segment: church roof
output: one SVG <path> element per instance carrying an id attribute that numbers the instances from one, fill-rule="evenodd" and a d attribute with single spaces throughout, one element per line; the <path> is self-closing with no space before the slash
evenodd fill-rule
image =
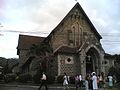
<path id="1" fill-rule="evenodd" d="M 43 41 L 45 37 L 32 36 L 26 35 L 19 35 L 19 38 L 18 45 L 17 49 L 28 49 L 32 46 L 30 45 L 37 44 L 38 44 Z"/>
<path id="2" fill-rule="evenodd" d="M 62 24 L 63 24 L 64 20 L 68 17 L 70 13 L 78 7 L 82 13 L 85 17 L 87 21 L 90 25 L 93 31 L 99 39 L 102 39 L 101 35 L 99 34 L 94 26 L 84 11 L 79 3 L 77 2 L 75 5 L 68 13 L 63 19 L 51 32 L 45 40 L 49 38 L 50 37 L 52 33 L 56 32 L 57 28 Z"/>
<path id="3" fill-rule="evenodd" d="M 113 59 L 115 59 L 115 56 L 107 53 L 105 53 L 104 58 Z"/>

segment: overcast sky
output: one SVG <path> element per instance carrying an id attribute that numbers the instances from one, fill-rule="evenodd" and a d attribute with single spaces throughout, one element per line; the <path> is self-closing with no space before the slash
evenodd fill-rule
<path id="1" fill-rule="evenodd" d="M 13 58 L 17 58 L 18 56 L 16 55 L 17 51 L 16 47 L 17 47 L 18 42 L 18 38 L 19 34 L 31 35 L 42 36 L 47 36 L 56 26 L 65 16 L 72 8 L 76 3 L 76 1 L 74 0 L 0 0 L 0 21 L 1 25 L 0 30 L 0 57 Z M 90 19 L 97 30 L 103 38 L 101 41 L 103 47 L 106 53 L 115 54 L 119 54 L 120 52 L 120 0 L 78 0 L 78 1 Z"/>

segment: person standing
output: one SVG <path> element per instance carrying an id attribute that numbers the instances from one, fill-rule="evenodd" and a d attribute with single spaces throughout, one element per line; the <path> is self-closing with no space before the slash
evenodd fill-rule
<path id="1" fill-rule="evenodd" d="M 90 90 L 93 89 L 92 80 L 92 76 L 89 72 L 86 76 L 88 81 L 88 87 Z"/>
<path id="2" fill-rule="evenodd" d="M 76 90 L 78 90 L 80 82 L 79 77 L 79 75 L 76 75 L 75 78 L 75 82 Z"/>
<path id="3" fill-rule="evenodd" d="M 89 90 L 89 81 L 88 83 L 89 79 L 88 74 L 85 78 L 85 90 Z"/>
<path id="4" fill-rule="evenodd" d="M 83 84 L 82 75 L 80 73 L 79 78 L 79 86 L 81 90 L 83 86 Z"/>
<path id="5" fill-rule="evenodd" d="M 93 90 L 98 90 L 97 79 L 96 73 L 94 73 L 96 72 L 92 73 L 92 82 Z"/>
<path id="6" fill-rule="evenodd" d="M 109 87 L 112 87 L 113 85 L 113 79 L 112 75 L 109 75 L 108 78 L 108 83 Z"/>
<path id="7" fill-rule="evenodd" d="M 65 90 L 66 86 L 68 89 L 68 77 L 66 73 L 64 73 L 64 75 L 63 80 L 64 78 L 63 84 Z"/>
<path id="8" fill-rule="evenodd" d="M 99 78 L 99 87 L 102 88 L 104 86 L 105 82 L 105 76 L 103 72 L 101 72 Z"/>
<path id="9" fill-rule="evenodd" d="M 47 81 L 47 78 L 44 72 L 42 74 L 41 83 L 39 89 L 40 90 L 42 89 L 40 88 L 44 85 L 46 89 L 47 90 L 48 90 L 47 84 L 46 79 Z"/>

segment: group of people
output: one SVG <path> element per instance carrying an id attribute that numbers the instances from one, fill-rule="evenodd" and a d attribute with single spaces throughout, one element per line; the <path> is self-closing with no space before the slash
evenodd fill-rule
<path id="1" fill-rule="evenodd" d="M 76 75 L 75 78 L 75 82 L 76 90 L 78 90 L 79 87 L 80 89 L 81 90 L 84 86 L 85 90 L 91 90 L 89 89 L 94 90 L 98 90 L 98 88 L 102 88 L 104 85 L 106 81 L 106 80 L 105 76 L 103 72 L 99 73 L 101 74 L 97 76 L 95 72 L 90 73 L 92 74 L 87 74 L 84 80 L 82 77 L 82 75 Z M 69 88 L 68 85 L 70 81 L 69 76 L 65 73 L 64 72 L 63 83 L 64 89 Z M 40 90 L 42 89 L 40 88 L 44 85 L 46 89 L 47 90 L 48 90 L 47 83 L 46 82 L 47 78 L 44 72 L 42 74 L 41 83 L 39 89 Z M 113 85 L 113 78 L 110 74 L 107 78 L 108 78 L 108 82 L 110 83 L 108 83 L 111 88 Z"/>
<path id="2" fill-rule="evenodd" d="M 104 73 L 103 72 L 99 73 L 101 74 L 97 76 L 95 72 L 93 72 L 91 73 L 86 75 L 85 79 L 84 80 L 80 74 L 79 76 L 79 74 L 75 76 L 75 82 L 76 90 L 78 90 L 80 87 L 80 90 L 83 88 L 86 90 L 98 90 L 98 88 L 104 88 L 105 82 L 106 84 L 106 79 Z M 64 75 L 65 73 L 64 78 L 63 85 L 65 89 L 67 87 L 68 89 L 68 85 L 69 81 L 67 77 L 67 75 L 65 72 Z M 108 75 L 107 80 L 108 78 L 108 83 L 109 87 L 112 87 L 113 85 L 113 79 L 112 75 Z"/>
<path id="3" fill-rule="evenodd" d="M 78 90 L 79 87 L 80 89 L 81 90 L 81 89 L 83 86 L 85 90 L 90 90 L 88 89 L 97 90 L 98 88 L 97 81 L 97 77 L 95 72 L 91 73 L 93 74 L 87 74 L 84 80 L 83 80 L 81 75 L 76 75 L 75 80 L 76 90 Z"/>
<path id="4" fill-rule="evenodd" d="M 78 90 L 80 87 L 80 90 L 81 90 L 83 86 L 85 89 L 85 90 L 94 89 L 92 90 L 97 90 L 98 88 L 97 81 L 97 77 L 95 72 L 94 72 L 90 75 L 89 73 L 86 77 L 85 80 L 83 80 L 81 75 L 76 75 L 75 78 L 75 82 L 76 90 Z M 66 72 L 65 74 L 64 72 L 64 78 L 63 85 L 65 89 L 67 87 L 68 89 L 68 81 L 69 83 L 67 76 Z"/>

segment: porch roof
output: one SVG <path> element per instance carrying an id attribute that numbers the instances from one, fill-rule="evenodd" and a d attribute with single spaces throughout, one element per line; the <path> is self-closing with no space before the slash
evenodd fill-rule
<path id="1" fill-rule="evenodd" d="M 54 55 L 56 53 L 73 53 L 71 54 L 76 53 L 77 53 L 77 52 L 76 48 L 74 48 L 67 46 L 62 46 L 58 48 L 54 51 Z"/>

